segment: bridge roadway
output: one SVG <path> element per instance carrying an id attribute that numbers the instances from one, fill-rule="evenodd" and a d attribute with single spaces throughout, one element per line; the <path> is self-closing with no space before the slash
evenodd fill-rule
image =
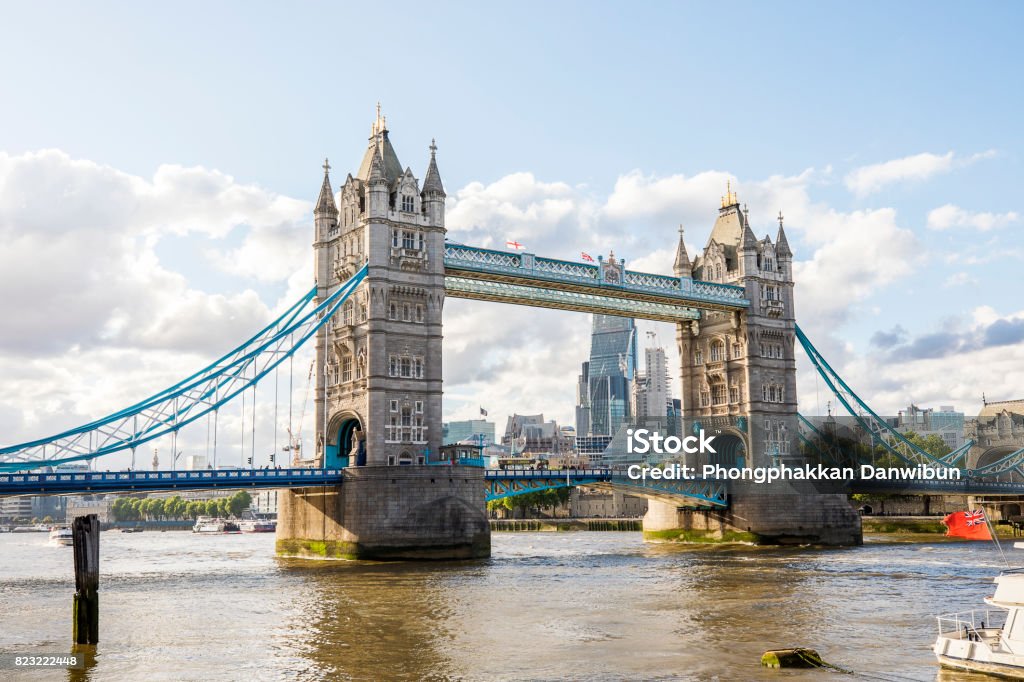
<path id="1" fill-rule="evenodd" d="M 52 495 L 151 492 L 252 488 L 262 489 L 299 488 L 321 485 L 337 485 L 343 482 L 342 469 L 285 468 L 281 469 L 229 469 L 186 471 L 122 471 L 106 472 L 10 473 L 0 474 L 0 496 Z M 723 507 L 727 505 L 725 483 L 713 480 L 639 482 L 628 478 L 620 472 L 606 468 L 589 469 L 545 470 L 486 470 L 484 474 L 487 501 L 550 489 L 584 485 L 606 488 L 615 488 L 641 496 L 672 501 L 682 505 Z"/>
<path id="2" fill-rule="evenodd" d="M 961 480 L 917 480 L 909 481 L 887 480 L 857 480 L 851 482 L 848 492 L 864 494 L 915 494 L 974 495 L 979 494 L 1024 496 L 1024 482 L 1011 482 L 989 481 L 966 478 Z"/>
<path id="3" fill-rule="evenodd" d="M 253 488 L 257 489 L 296 488 L 342 484 L 342 469 L 284 468 L 280 469 L 229 469 L 186 471 L 122 471 L 106 472 L 10 473 L 0 474 L 0 496 L 93 494 Z M 676 481 L 639 481 L 628 478 L 623 472 L 608 468 L 555 470 L 485 470 L 486 500 L 492 500 L 551 489 L 584 485 L 602 489 L 614 489 L 630 494 L 678 503 L 682 506 L 723 507 L 728 505 L 726 481 L 711 479 L 699 479 Z M 959 494 L 1024 495 L 1024 482 L 1006 482 L 966 479 L 959 481 L 926 481 L 861 480 L 852 482 L 845 492 L 854 493 L 905 494 Z"/>

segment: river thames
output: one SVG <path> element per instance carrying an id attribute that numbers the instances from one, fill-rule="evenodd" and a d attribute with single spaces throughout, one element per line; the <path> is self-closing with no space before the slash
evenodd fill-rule
<path id="1" fill-rule="evenodd" d="M 854 670 L 853 679 L 916 680 L 983 680 L 989 678 L 939 672 L 930 649 L 936 633 L 934 614 L 980 607 L 1001 562 L 990 543 L 869 544 L 847 549 L 682 546 L 644 543 L 639 532 L 494 533 L 492 559 L 478 562 L 399 564 L 297 561 L 274 558 L 274 535 L 197 536 L 187 532 L 103 533 L 101 543 L 101 641 L 85 672 L 0 672 L 1 679 L 140 680 L 677 680 L 741 680 L 822 679 L 835 673 L 761 669 L 758 660 L 765 649 L 804 645 L 818 650 L 826 661 Z M 55 547 L 41 534 L 0 534 L 0 653 L 69 653 L 73 572 L 71 547 Z"/>

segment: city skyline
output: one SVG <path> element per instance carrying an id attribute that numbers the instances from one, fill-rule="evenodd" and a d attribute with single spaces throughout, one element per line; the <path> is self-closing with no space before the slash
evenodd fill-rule
<path id="1" fill-rule="evenodd" d="M 334 87 L 331 46 L 300 39 L 301 14 L 273 29 L 277 11 L 257 6 L 234 36 L 214 31 L 231 17 L 224 7 L 213 11 L 187 56 L 158 36 L 163 21 L 191 23 L 198 5 L 175 16 L 119 5 L 117 20 L 70 6 L 67 26 L 53 26 L 33 7 L 17 7 L 1 31 L 4 55 L 37 54 L 8 85 L 14 106 L 0 113 L 0 311 L 10 323 L 0 334 L 0 370 L 10 391 L 0 399 L 0 430 L 14 443 L 95 418 L 171 383 L 252 332 L 311 283 L 312 214 L 323 155 L 331 158 L 335 191 L 347 172 L 355 173 L 377 100 L 382 100 L 398 156 L 422 181 L 433 137 L 447 191 L 449 239 L 499 249 L 512 238 L 534 253 L 573 260 L 615 252 L 632 269 L 670 273 L 678 223 L 684 225 L 691 254 L 702 250 L 727 182 L 749 208 L 756 235 L 773 234 L 780 209 L 794 250 L 797 320 L 850 383 L 880 412 L 893 412 L 911 402 L 978 412 L 983 391 L 990 400 L 1019 398 L 1024 378 L 1024 311 L 1012 296 L 1021 278 L 1020 140 L 1012 135 L 1019 70 L 984 66 L 1016 64 L 1008 32 L 1021 16 L 1016 6 L 995 7 L 984 19 L 952 4 L 931 18 L 902 6 L 883 24 L 836 8 L 778 11 L 741 3 L 730 18 L 704 8 L 658 5 L 657 35 L 680 32 L 674 52 L 633 27 L 636 17 L 625 17 L 622 57 L 612 73 L 632 75 L 597 89 L 596 69 L 574 69 L 573 44 L 586 47 L 621 36 L 603 9 L 566 22 L 572 40 L 557 41 L 551 25 L 528 26 L 529 7 L 508 11 L 507 21 L 538 39 L 539 54 L 521 54 L 522 64 L 489 60 L 474 66 L 444 38 L 479 26 L 454 10 L 439 11 L 425 36 L 399 25 L 402 40 L 430 55 L 443 82 L 389 77 L 402 67 L 396 55 L 383 55 L 379 73 L 356 73 L 345 87 Z M 452 300 L 445 309 L 445 419 L 472 419 L 482 403 L 496 416 L 539 412 L 569 425 L 574 387 L 587 336 L 578 314 Z M 747 49 L 767 56 L 763 74 L 744 68 L 699 29 L 734 22 Z M 798 389 L 801 410 L 822 413 L 827 399 L 807 363 L 801 360 Z M 554 97 L 564 82 L 538 68 L 545 58 L 559 60 L 579 77 L 580 100 Z M 243 37 L 262 32 L 279 37 L 275 50 L 250 61 Z M 805 41 L 821 60 L 773 50 L 777 41 Z M 337 22 L 366 20 L 365 9 L 329 9 Z M 672 341 L 666 342 L 674 396 L 678 393 L 678 361 Z M 849 29 L 832 47 L 821 36 L 833 20 Z M 638 322 L 638 330 L 674 339 L 671 325 Z M 262 107 L 261 83 L 282 94 L 284 102 Z M 805 83 L 841 83 L 848 87 L 802 91 Z M 985 105 L 995 91 L 1011 99 L 1002 108 Z M 472 97 L 444 96 L 472 83 Z M 537 73 L 526 92 L 522 69 Z M 211 69 L 186 67 L 204 58 Z M 719 89 L 737 103 L 723 106 Z M 858 50 L 870 34 L 872 51 Z"/>

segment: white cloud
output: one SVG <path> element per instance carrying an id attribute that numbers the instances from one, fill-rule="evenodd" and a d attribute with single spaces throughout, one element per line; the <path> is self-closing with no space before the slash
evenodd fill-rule
<path id="1" fill-rule="evenodd" d="M 952 150 L 942 155 L 927 152 L 875 164 L 858 167 L 846 175 L 844 182 L 849 190 L 862 197 L 873 193 L 890 184 L 909 181 L 923 181 L 937 174 L 949 172 L 955 167 L 967 166 L 979 160 L 990 158 L 996 155 L 995 150 L 989 150 L 966 157 L 957 157 Z"/>
<path id="2" fill-rule="evenodd" d="M 229 349 L 267 323 L 278 303 L 266 302 L 243 281 L 208 271 L 212 292 L 204 291 L 202 248 L 242 234 L 241 245 L 224 265 L 227 272 L 255 276 L 261 271 L 272 272 L 289 290 L 280 300 L 290 302 L 311 285 L 307 238 L 292 237 L 301 246 L 288 248 L 289 235 L 309 235 L 309 204 L 236 182 L 229 175 L 200 168 L 161 166 L 149 180 L 51 150 L 19 155 L 0 154 L 0 294 L 0 313 L 7 322 L 0 327 L 0 376 L 4 377 L 0 408 L 4 423 L 4 443 L 47 434 L 96 418 L 170 385 Z M 188 276 L 167 266 L 157 255 L 162 241 L 172 236 L 184 252 L 174 264 L 201 273 Z M 267 246 L 257 251 L 251 238 Z"/>
<path id="3" fill-rule="evenodd" d="M 180 378 L 261 326 L 281 302 L 291 302 L 310 287 L 310 204 L 237 183 L 221 172 L 164 165 L 149 180 L 50 151 L 18 156 L 0 155 L 0 315 L 19 322 L 0 329 L 0 372 L 9 398 L 0 397 L 0 418 L 10 434 L 33 436 L 100 416 Z M 506 239 L 519 239 L 534 253 L 578 260 L 580 251 L 606 255 L 612 249 L 634 269 L 670 274 L 679 223 L 684 224 L 691 258 L 701 252 L 728 181 L 750 207 L 755 233 L 775 237 L 777 210 L 783 210 L 796 261 L 798 319 L 832 363 L 881 396 L 894 396 L 901 388 L 871 374 L 872 365 L 839 336 L 843 323 L 868 312 L 872 297 L 915 272 L 921 262 L 922 246 L 893 208 L 842 212 L 811 200 L 811 189 L 828 174 L 809 169 L 797 175 L 742 181 L 721 170 L 663 177 L 633 171 L 623 175 L 604 197 L 586 187 L 540 180 L 530 173 L 516 173 L 489 184 L 472 183 L 452 193 L 447 209 L 450 240 L 501 248 Z M 571 424 L 578 365 L 589 356 L 590 315 L 452 299 L 445 308 L 445 413 L 450 418 L 476 417 L 482 404 L 499 423 L 508 412 L 537 413 Z M 189 263 L 216 267 L 219 280 L 205 293 L 196 274 L 176 271 L 184 262 L 160 262 L 160 245 L 176 239 L 193 250 Z M 657 329 L 676 376 L 673 325 L 640 322 L 640 330 Z M 816 393 L 814 376 L 803 369 L 799 388 L 802 402 Z M 253 279 L 269 285 L 278 301 L 266 302 L 247 286 Z M 293 392 L 303 394 L 306 368 L 299 362 Z M 241 430 L 241 420 L 224 412 L 224 429 Z"/>
<path id="4" fill-rule="evenodd" d="M 0 328 L 0 349 L 32 355 L 78 346 L 104 345 L 213 351 L 224 349 L 225 339 L 238 338 L 263 324 L 271 312 L 256 294 L 242 287 L 235 293 L 206 294 L 182 275 L 165 268 L 155 253 L 162 236 L 196 234 L 209 238 L 222 237 L 241 225 L 260 238 L 261 249 L 250 238 L 222 263 L 227 271 L 243 274 L 270 273 L 283 280 L 309 258 L 284 244 L 308 212 L 308 204 L 237 183 L 221 172 L 161 165 L 151 181 L 87 161 L 75 160 L 60 151 L 48 150 L 15 156 L 0 153 L 0 238 L 6 246 L 0 253 L 0 291 L 4 292 L 6 319 L 19 321 Z"/>
<path id="5" fill-rule="evenodd" d="M 973 212 L 967 211 L 953 204 L 946 204 L 929 212 L 927 219 L 927 226 L 934 230 L 945 230 L 956 227 L 968 227 L 983 231 L 987 231 L 1004 227 L 1019 222 L 1021 218 L 1020 214 L 1012 211 L 1002 213 L 980 212 Z"/>
<path id="6" fill-rule="evenodd" d="M 989 306 L 980 306 L 969 313 L 945 319 L 935 329 L 911 338 L 901 338 L 897 345 L 888 345 L 873 352 L 848 359 L 840 369 L 844 379 L 881 414 L 893 414 L 912 402 L 926 407 L 952 404 L 969 415 L 980 409 L 982 391 L 992 400 L 1018 398 L 1024 377 L 1024 310 L 1002 316 Z M 802 408 L 812 410 L 814 394 L 801 395 Z"/>

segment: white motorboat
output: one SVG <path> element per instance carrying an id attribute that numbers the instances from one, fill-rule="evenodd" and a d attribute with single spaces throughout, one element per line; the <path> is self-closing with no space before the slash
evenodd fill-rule
<path id="1" fill-rule="evenodd" d="M 942 666 L 953 669 L 1020 679 L 1024 678 L 1024 568 L 1006 570 L 995 578 L 996 590 L 994 595 L 984 599 L 985 603 L 994 608 L 942 615 L 938 617 L 939 635 L 932 649 Z M 1024 543 L 1015 543 L 1018 549 L 1024 548 Z"/>
<path id="2" fill-rule="evenodd" d="M 201 516 L 197 518 L 193 528 L 194 533 L 214 534 L 235 533 L 239 533 L 240 531 L 238 524 L 232 521 L 220 518 L 205 516 Z"/>
<path id="3" fill-rule="evenodd" d="M 222 533 L 224 529 L 223 524 L 223 520 L 218 518 L 206 516 L 198 516 L 192 529 L 194 533 Z"/>
<path id="4" fill-rule="evenodd" d="M 49 539 L 50 543 L 59 546 L 71 546 L 73 543 L 73 533 L 72 529 L 66 526 L 55 526 L 50 530 Z"/>
<path id="5" fill-rule="evenodd" d="M 263 533 L 276 531 L 276 521 L 272 520 L 258 519 L 244 519 L 238 523 L 240 530 L 245 533 Z"/>

